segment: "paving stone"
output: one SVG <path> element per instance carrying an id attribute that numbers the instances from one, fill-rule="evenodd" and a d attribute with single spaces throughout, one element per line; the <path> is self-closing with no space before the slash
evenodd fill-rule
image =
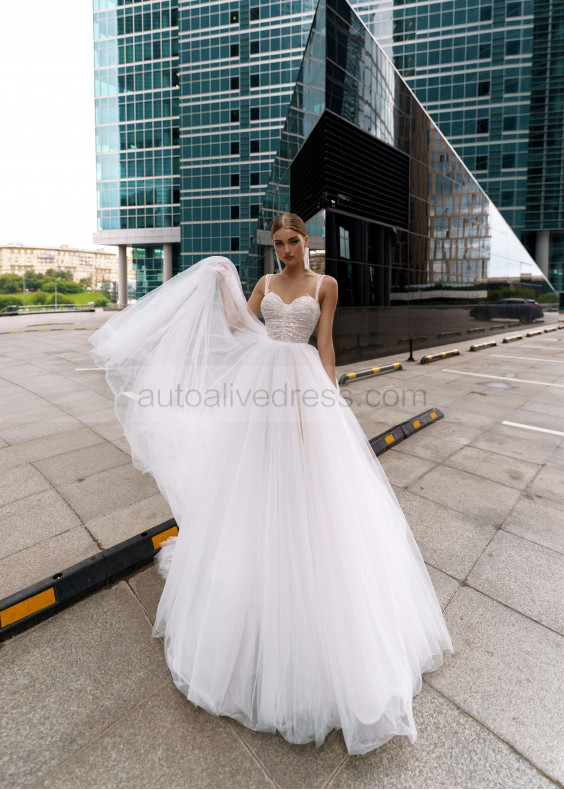
<path id="1" fill-rule="evenodd" d="M 426 680 L 431 686 L 451 700 L 506 742 L 552 780 L 560 783 L 564 782 L 564 752 L 562 748 L 562 722 L 564 718 L 564 696 L 562 692 L 562 661 L 564 637 L 470 587 L 462 586 L 445 609 L 445 618 L 456 652 L 447 655 L 444 665 L 435 673 L 426 673 Z"/>
<path id="2" fill-rule="evenodd" d="M 501 528 L 481 556 L 469 575 L 466 583 L 480 591 L 564 635 L 564 610 L 562 606 L 564 599 L 564 555 L 509 533 Z"/>
<path id="3" fill-rule="evenodd" d="M 28 786 L 44 773 L 75 753 L 141 702 L 170 676 L 164 659 L 162 641 L 152 638 L 150 626 L 137 600 L 125 582 L 120 582 L 81 601 L 4 643 L 0 655 L 0 672 L 3 680 L 2 705 L 3 724 L 0 736 L 0 769 L 5 786 L 17 787 Z M 99 760 L 99 768 L 103 771 L 109 757 Z M 146 753 L 148 744 L 145 738 L 143 745 Z"/>

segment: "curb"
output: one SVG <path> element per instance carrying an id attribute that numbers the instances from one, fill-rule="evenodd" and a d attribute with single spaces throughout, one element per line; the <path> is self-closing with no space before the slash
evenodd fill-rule
<path id="1" fill-rule="evenodd" d="M 178 526 L 173 518 L 96 554 L 70 567 L 5 598 L 0 601 L 0 642 L 9 637 L 36 624 L 90 593 L 117 580 L 123 576 L 146 565 L 152 561 L 162 542 L 169 537 L 178 535 Z"/>
<path id="2" fill-rule="evenodd" d="M 0 334 L 30 333 L 35 332 L 46 332 L 69 331 L 93 331 L 98 329 L 100 327 L 68 327 L 64 328 L 59 328 L 33 329 L 13 330 L 4 332 L 0 332 Z"/>

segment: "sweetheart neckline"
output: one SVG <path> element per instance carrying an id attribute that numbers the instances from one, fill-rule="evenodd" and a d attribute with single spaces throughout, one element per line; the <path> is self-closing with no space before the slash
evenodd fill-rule
<path id="1" fill-rule="evenodd" d="M 319 307 L 319 302 L 315 297 L 308 294 L 296 297 L 287 304 L 276 292 L 269 291 L 263 296 L 263 300 L 269 295 L 273 295 L 277 297 L 285 306 L 289 306 L 299 299 L 307 298 L 312 299 Z"/>

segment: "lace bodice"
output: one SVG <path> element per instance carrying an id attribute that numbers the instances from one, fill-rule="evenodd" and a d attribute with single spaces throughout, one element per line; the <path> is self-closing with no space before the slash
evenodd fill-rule
<path id="1" fill-rule="evenodd" d="M 293 342 L 307 343 L 318 322 L 321 311 L 319 301 L 319 291 L 324 274 L 318 275 L 315 296 L 305 295 L 295 298 L 289 303 L 284 302 L 278 294 L 268 290 L 271 274 L 266 274 L 265 294 L 261 303 L 261 311 L 264 318 L 267 334 L 271 339 Z"/>

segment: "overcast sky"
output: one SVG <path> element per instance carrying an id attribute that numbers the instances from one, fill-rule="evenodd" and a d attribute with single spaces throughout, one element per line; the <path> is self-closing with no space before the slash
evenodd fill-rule
<path id="1" fill-rule="evenodd" d="M 0 0 L 0 244 L 12 242 L 40 245 L 58 245 L 66 242 L 72 246 L 95 247 L 91 237 L 96 230 L 96 192 L 93 71 L 92 0 Z"/>

